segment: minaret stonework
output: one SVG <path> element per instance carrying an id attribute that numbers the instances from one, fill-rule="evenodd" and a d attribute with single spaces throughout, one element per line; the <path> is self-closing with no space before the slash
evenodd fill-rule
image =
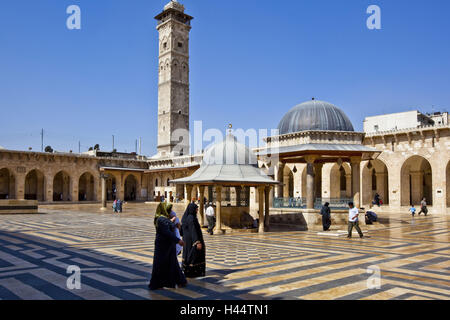
<path id="1" fill-rule="evenodd" d="M 157 29 L 159 33 L 159 73 L 158 96 L 158 154 L 163 157 L 186 155 L 190 154 L 189 137 L 189 33 L 191 29 L 190 21 L 194 18 L 184 13 L 184 6 L 176 1 L 172 1 L 164 7 L 164 11 L 155 17 L 158 22 Z"/>

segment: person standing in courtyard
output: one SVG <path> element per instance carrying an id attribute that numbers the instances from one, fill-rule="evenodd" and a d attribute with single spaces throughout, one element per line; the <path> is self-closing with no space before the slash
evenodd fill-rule
<path id="1" fill-rule="evenodd" d="M 169 217 L 173 224 L 174 224 L 175 228 L 174 230 L 176 237 L 181 239 L 180 231 L 181 227 L 181 223 L 175 212 L 173 210 L 173 204 L 168 204 L 167 207 L 167 212 L 169 213 Z M 178 244 L 176 244 L 176 251 L 177 257 L 181 252 L 183 247 Z"/>
<path id="2" fill-rule="evenodd" d="M 427 216 L 428 212 L 426 198 L 423 198 L 421 202 L 421 209 L 418 213 L 419 217 L 421 213 L 424 213 L 425 216 Z"/>
<path id="3" fill-rule="evenodd" d="M 206 216 L 208 223 L 208 228 L 207 230 L 210 235 L 213 235 L 213 231 L 216 223 L 215 213 L 214 208 L 211 202 L 210 202 L 208 207 L 206 210 Z"/>
<path id="4" fill-rule="evenodd" d="M 415 209 L 414 204 L 412 204 L 410 209 L 409 210 L 411 213 L 413 218 L 414 218 L 416 211 L 416 207 Z"/>
<path id="5" fill-rule="evenodd" d="M 183 253 L 182 269 L 186 277 L 190 278 L 201 277 L 205 276 L 206 265 L 205 261 L 206 251 L 203 236 L 197 216 L 198 210 L 198 206 L 194 203 L 190 203 L 187 208 L 182 219 L 182 230 L 181 234 L 185 243 Z"/>
<path id="6" fill-rule="evenodd" d="M 114 200 L 113 205 L 113 213 L 116 213 L 117 211 L 117 200 L 118 199 Z"/>
<path id="7" fill-rule="evenodd" d="M 347 205 L 349 205 L 349 215 L 348 230 L 348 234 L 347 238 L 351 238 L 352 236 L 352 230 L 354 226 L 356 229 L 361 239 L 362 238 L 364 237 L 362 232 L 359 226 L 359 218 L 358 220 L 359 214 L 359 209 L 354 207 L 354 204 L 355 203 L 351 202 Z"/>
<path id="8" fill-rule="evenodd" d="M 176 253 L 176 244 L 183 246 L 184 242 L 175 235 L 175 226 L 169 217 L 169 213 L 167 211 L 167 205 L 164 203 L 160 203 L 157 208 L 154 221 L 156 229 L 156 234 L 154 256 L 152 274 L 149 286 L 150 291 L 165 288 L 185 287 L 187 285 L 187 281 L 179 265 Z"/>
<path id="9" fill-rule="evenodd" d="M 331 213 L 328 202 L 327 201 L 321 209 L 320 214 L 322 215 L 322 219 L 323 231 L 327 231 L 330 229 L 331 223 Z"/>

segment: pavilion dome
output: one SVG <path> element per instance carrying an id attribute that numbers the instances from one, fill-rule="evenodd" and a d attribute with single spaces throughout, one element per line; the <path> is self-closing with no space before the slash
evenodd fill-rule
<path id="1" fill-rule="evenodd" d="M 208 148 L 204 153 L 203 160 L 198 170 L 194 172 L 192 176 L 169 181 L 172 183 L 179 184 L 192 184 L 196 185 L 217 183 L 232 183 L 240 185 L 262 185 L 279 184 L 264 173 L 258 166 L 256 155 L 246 146 L 238 142 L 235 136 L 228 134 L 225 139 L 221 142 L 216 143 Z"/>
<path id="2" fill-rule="evenodd" d="M 302 103 L 291 109 L 282 119 L 278 127 L 280 135 L 303 131 L 354 131 L 354 127 L 349 119 L 341 109 L 330 103 L 313 99 L 313 100 Z"/>
<path id="3" fill-rule="evenodd" d="M 211 146 L 205 151 L 202 163 L 202 165 L 253 165 L 257 166 L 257 159 L 255 154 L 246 146 L 238 142 L 235 136 L 231 134 L 227 134 L 226 138 L 221 142 L 215 144 Z"/>

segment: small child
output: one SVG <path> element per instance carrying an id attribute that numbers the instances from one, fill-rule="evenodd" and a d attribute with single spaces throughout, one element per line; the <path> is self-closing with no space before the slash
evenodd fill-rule
<path id="1" fill-rule="evenodd" d="M 416 209 L 413 204 L 412 207 L 408 210 L 411 212 L 412 216 L 413 217 L 414 217 L 416 212 Z"/>
<path id="2" fill-rule="evenodd" d="M 169 215 L 170 215 L 170 219 L 172 220 L 175 225 L 175 233 L 178 238 L 181 239 L 180 231 L 181 225 L 180 221 L 175 212 L 173 211 L 171 211 Z M 180 254 L 183 248 L 183 247 L 178 244 L 176 244 L 176 248 L 177 256 Z"/>

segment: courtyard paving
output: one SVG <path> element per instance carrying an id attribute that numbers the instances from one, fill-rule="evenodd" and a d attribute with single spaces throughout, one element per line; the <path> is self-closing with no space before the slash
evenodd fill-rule
<path id="1" fill-rule="evenodd" d="M 151 275 L 155 230 L 153 224 L 154 205 L 128 204 L 121 215 L 102 212 L 94 205 L 57 205 L 41 206 L 39 215 L 0 215 L 0 299 L 227 299 L 231 300 L 246 299 L 450 299 L 450 218 L 446 216 L 411 217 L 406 214 L 381 215 L 382 223 L 369 228 L 362 226 L 371 238 L 359 239 L 355 231 L 353 240 L 343 236 L 332 236 L 345 228 L 335 226 L 331 235 L 323 235 L 316 231 L 272 232 L 260 235 L 249 233 L 211 236 L 205 232 L 207 255 L 207 277 L 190 280 L 187 288 L 149 291 L 147 285 Z M 73 265 L 81 267 L 81 289 L 67 289 L 67 267 Z M 376 265 L 381 271 L 381 289 L 370 289 L 367 285 L 370 274 L 367 269 Z M 181 218 L 182 206 L 177 206 Z"/>

